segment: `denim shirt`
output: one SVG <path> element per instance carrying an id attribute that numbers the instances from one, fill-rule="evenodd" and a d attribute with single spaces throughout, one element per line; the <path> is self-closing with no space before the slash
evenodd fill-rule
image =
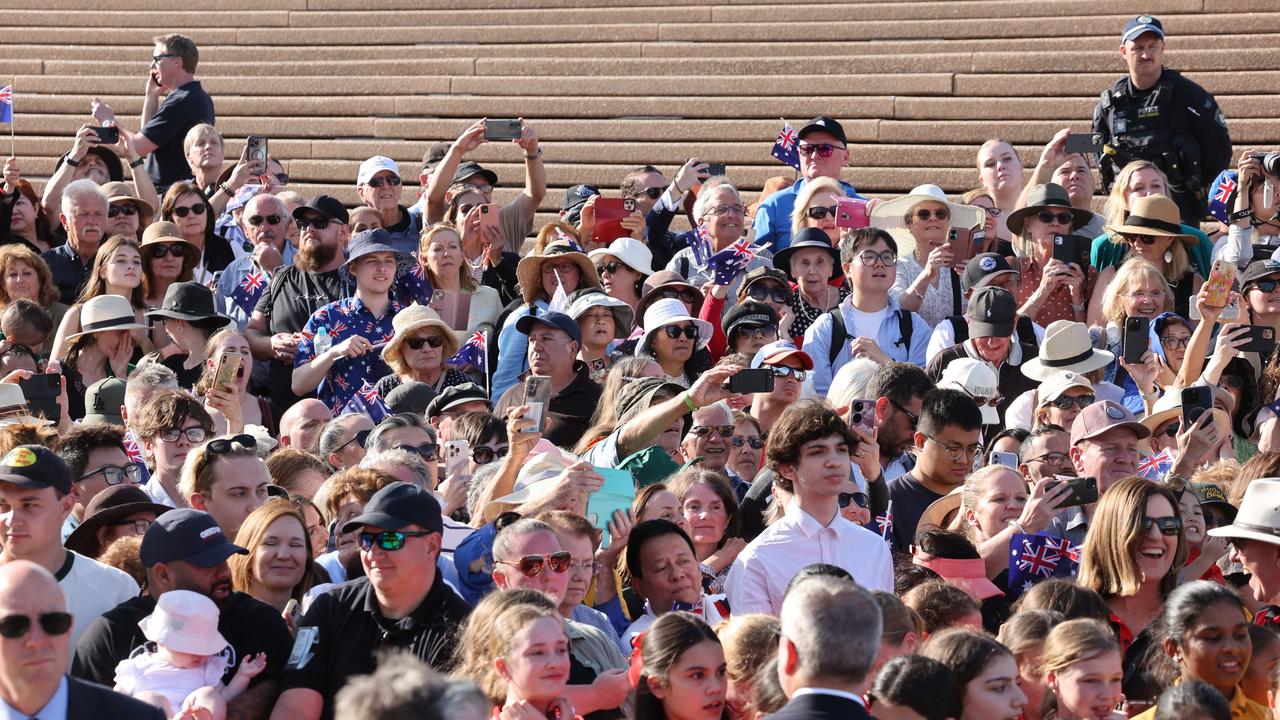
<path id="1" fill-rule="evenodd" d="M 874 340 L 881 350 L 893 361 L 907 362 L 923 367 L 925 363 L 925 354 L 932 330 L 919 315 L 911 312 L 912 334 L 909 347 L 903 346 L 897 312 L 901 309 L 897 301 L 890 297 L 887 304 L 888 311 Z M 828 361 L 832 338 L 832 318 L 830 313 L 823 313 L 809 328 L 805 333 L 803 349 L 814 361 L 813 389 L 820 396 L 825 396 L 833 378 L 839 368 L 852 359 L 848 341 L 840 350 L 833 364 Z M 853 296 L 849 295 L 839 306 L 849 340 L 854 339 Z"/>

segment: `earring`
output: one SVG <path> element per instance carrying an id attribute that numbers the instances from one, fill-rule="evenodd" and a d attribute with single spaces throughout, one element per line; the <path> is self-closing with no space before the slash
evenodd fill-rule
<path id="1" fill-rule="evenodd" d="M 1163 256 L 1163 259 L 1166 264 L 1172 262 L 1173 256 L 1170 250 L 1166 250 Z"/>

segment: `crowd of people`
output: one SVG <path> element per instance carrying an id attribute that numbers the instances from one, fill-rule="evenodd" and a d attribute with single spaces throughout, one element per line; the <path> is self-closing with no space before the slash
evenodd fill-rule
<path id="1" fill-rule="evenodd" d="M 329 195 L 302 197 L 263 137 L 229 160 L 189 37 L 157 37 L 139 126 L 99 101 L 40 191 L 7 159 L 0 207 L 0 717 L 28 718 L 687 720 L 1269 718 L 1280 700 L 1280 241 L 1280 153 L 1232 147 L 1213 96 L 1163 64 L 1164 26 L 1146 14 L 1125 24 L 1119 51 L 1130 71 L 1099 99 L 1093 136 L 1064 130 L 1048 139 L 1033 169 L 999 138 L 976 147 L 972 190 L 954 197 L 932 183 L 892 198 L 861 198 L 841 122 L 821 115 L 778 138 L 799 166 L 751 198 L 709 162 L 693 157 L 670 176 L 650 164 L 626 172 L 616 191 L 578 183 L 566 189 L 558 220 L 534 226 L 548 189 L 542 141 L 531 122 L 480 120 L 426 150 L 416 179 L 384 155 L 360 163 L 354 208 Z M 506 144 L 525 177 L 504 179 L 467 156 L 485 143 Z"/>

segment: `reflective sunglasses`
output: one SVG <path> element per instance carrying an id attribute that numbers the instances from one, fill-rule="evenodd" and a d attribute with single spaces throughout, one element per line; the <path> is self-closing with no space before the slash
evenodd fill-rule
<path id="1" fill-rule="evenodd" d="M 751 437 L 733 436 L 730 440 L 730 444 L 734 447 L 742 447 L 745 443 L 754 449 L 762 449 L 765 445 L 765 439 L 761 437 Z"/>
<path id="2" fill-rule="evenodd" d="M 596 266 L 597 273 L 601 275 L 605 273 L 613 274 L 617 274 L 618 270 L 623 265 L 617 261 L 613 261 L 600 265 Z"/>
<path id="3" fill-rule="evenodd" d="M 491 463 L 496 459 L 503 458 L 508 454 L 508 447 L 502 447 L 495 449 L 488 446 L 480 445 L 472 449 L 471 456 L 473 461 L 478 465 L 483 465 Z"/>
<path id="4" fill-rule="evenodd" d="M 425 337 L 410 337 L 405 340 L 405 344 L 412 350 L 420 350 L 424 345 L 428 345 L 432 348 L 439 348 L 443 345 L 444 341 L 443 337 L 433 335 Z"/>
<path id="5" fill-rule="evenodd" d="M 258 227 L 264 224 L 276 225 L 281 223 L 283 219 L 282 215 L 272 214 L 267 216 L 252 216 L 248 218 L 249 224 L 254 227 Z"/>
<path id="6" fill-rule="evenodd" d="M 994 396 L 976 395 L 971 394 L 968 390 L 962 388 L 964 391 L 980 408 L 984 406 L 997 407 L 1002 400 L 1002 397 L 998 395 Z"/>
<path id="7" fill-rule="evenodd" d="M 1056 213 L 1046 210 L 1039 211 L 1036 217 L 1043 223 L 1048 224 L 1054 222 L 1064 225 L 1070 225 L 1072 221 L 1072 215 L 1068 212 Z"/>
<path id="8" fill-rule="evenodd" d="M 358 538 L 359 545 L 362 550 L 369 551 L 375 546 L 385 551 L 396 551 L 403 548 L 407 538 L 427 536 L 433 533 L 422 531 L 384 531 L 379 533 L 365 532 L 359 533 Z"/>
<path id="9" fill-rule="evenodd" d="M 778 334 L 778 327 L 775 325 L 765 325 L 761 326 L 741 326 L 736 329 L 740 337 L 747 338 L 758 338 L 766 340 L 772 340 L 777 338 Z"/>
<path id="10" fill-rule="evenodd" d="M 328 228 L 332 221 L 330 219 L 322 217 L 316 217 L 312 218 L 304 217 L 294 221 L 301 232 L 313 227 L 317 230 L 324 230 Z"/>
<path id="11" fill-rule="evenodd" d="M 1158 518 L 1148 517 L 1143 517 L 1141 526 L 1142 534 L 1149 534 L 1153 526 L 1157 526 L 1162 534 L 1166 536 L 1175 536 L 1182 528 L 1182 521 L 1180 517 L 1176 516 L 1163 516 Z"/>
<path id="12" fill-rule="evenodd" d="M 438 459 L 438 444 L 434 443 L 423 443 L 418 445 L 402 444 L 394 446 L 398 449 L 404 450 L 418 454 L 424 461 L 433 461 Z"/>
<path id="13" fill-rule="evenodd" d="M 65 612 L 55 612 L 40 613 L 36 619 L 45 634 L 55 636 L 63 635 L 70 630 L 72 623 L 72 614 Z M 32 625 L 32 617 L 24 614 L 14 614 L 0 618 L 0 636 L 9 639 L 18 639 L 27 635 Z"/>
<path id="14" fill-rule="evenodd" d="M 373 188 L 380 188 L 385 184 L 393 187 L 401 185 L 401 179 L 393 175 L 384 178 L 378 177 L 372 178 L 366 182 L 366 186 Z"/>
<path id="15" fill-rule="evenodd" d="M 924 208 L 917 209 L 913 214 L 915 218 L 922 222 L 927 222 L 933 219 L 940 221 L 947 221 L 950 217 L 950 212 L 948 208 L 943 207 L 932 210 Z"/>
<path id="16" fill-rule="evenodd" d="M 1162 345 L 1169 349 L 1174 350 L 1187 348 L 1189 345 L 1190 337 L 1178 337 L 1169 335 L 1171 336 L 1164 336 L 1160 338 Z"/>
<path id="17" fill-rule="evenodd" d="M 106 465 L 82 474 L 77 480 L 83 480 L 96 474 L 101 473 L 108 485 L 118 485 L 126 481 L 133 483 L 141 483 L 141 467 L 135 463 L 130 463 L 123 466 L 111 465 Z"/>
<path id="18" fill-rule="evenodd" d="M 746 292 L 747 296 L 756 301 L 763 302 L 771 299 L 773 302 L 781 304 L 787 303 L 791 297 L 791 291 L 786 288 L 758 283 L 750 286 Z"/>
<path id="19" fill-rule="evenodd" d="M 540 575 L 549 566 L 553 573 L 560 574 L 567 571 L 572 561 L 572 555 L 565 550 L 547 555 L 528 555 L 521 557 L 517 562 L 501 561 L 495 560 L 495 564 L 507 565 L 515 567 L 527 578 L 534 578 Z"/>
<path id="20" fill-rule="evenodd" d="M 204 214 L 206 210 L 206 206 L 203 204 L 196 204 L 191 206 L 176 206 L 172 209 L 173 215 L 180 218 L 184 218 L 188 216 L 188 214 L 193 214 L 196 216 L 200 216 Z"/>
<path id="21" fill-rule="evenodd" d="M 691 340 L 697 340 L 699 336 L 699 332 L 697 326 L 693 325 L 688 326 L 666 325 L 663 329 L 667 337 L 674 339 L 678 338 L 682 334 L 687 338 Z"/>
<path id="22" fill-rule="evenodd" d="M 709 435 L 713 432 L 717 432 L 722 438 L 731 438 L 734 430 L 734 425 L 723 425 L 707 426 L 703 425 L 690 427 L 689 433 L 698 437 L 705 437 Z"/>
<path id="23" fill-rule="evenodd" d="M 335 448 L 333 452 L 339 452 L 355 441 L 360 447 L 364 448 L 368 437 L 372 431 L 372 429 L 358 431 L 349 439 Z"/>
<path id="24" fill-rule="evenodd" d="M 165 442 L 177 442 L 181 437 L 185 436 L 188 441 L 192 443 L 199 443 L 204 441 L 207 435 L 205 428 L 197 426 L 188 428 L 184 430 L 174 428 L 163 430 L 157 436 Z"/>
<path id="25" fill-rule="evenodd" d="M 184 244 L 176 243 L 163 243 L 153 245 L 149 247 L 150 256 L 154 259 L 161 259 L 169 255 L 176 257 L 183 257 L 186 252 Z"/>
<path id="26" fill-rule="evenodd" d="M 846 146 L 827 143 L 815 144 L 807 144 L 801 143 L 798 147 L 799 154 L 805 157 L 811 157 L 816 153 L 819 157 L 826 158 L 830 158 L 836 149 L 842 149 Z"/>
<path id="27" fill-rule="evenodd" d="M 848 507 L 850 502 L 854 503 L 859 507 L 865 509 L 869 507 L 869 499 L 866 493 L 860 492 L 845 493 L 843 492 L 838 495 L 839 507 L 844 508 Z"/>
<path id="28" fill-rule="evenodd" d="M 888 267 L 894 265 L 897 259 L 896 253 L 889 250 L 879 252 L 871 251 L 861 252 L 858 256 L 861 263 L 865 266 L 871 267 L 880 266 Z"/>
<path id="29" fill-rule="evenodd" d="M 115 218 L 121 215 L 131 217 L 139 214 L 137 209 L 131 202 L 119 205 L 113 205 L 108 208 L 108 218 Z"/>
<path id="30" fill-rule="evenodd" d="M 1059 410 L 1069 410 L 1074 407 L 1078 407 L 1081 411 L 1095 402 L 1097 398 L 1093 395 L 1085 395 L 1081 396 L 1059 396 L 1050 403 Z"/>
<path id="31" fill-rule="evenodd" d="M 838 206 L 813 206 L 806 209 L 806 214 L 810 219 L 821 220 L 829 216 L 835 217 Z"/>
<path id="32" fill-rule="evenodd" d="M 1125 240 L 1133 244 L 1153 245 L 1157 239 L 1155 236 L 1139 234 L 1124 234 L 1123 236 Z"/>
<path id="33" fill-rule="evenodd" d="M 781 378 L 794 377 L 796 381 L 802 382 L 807 378 L 807 373 L 805 370 L 794 368 L 787 366 L 776 366 L 771 368 L 774 378 Z"/>
<path id="34" fill-rule="evenodd" d="M 631 197 L 636 198 L 642 196 L 646 196 L 653 200 L 657 200 L 665 190 L 665 188 L 656 186 L 638 190 L 631 195 Z"/>
<path id="35" fill-rule="evenodd" d="M 252 435 L 244 434 L 239 434 L 228 438 L 219 438 L 209 442 L 207 448 L 207 453 L 212 454 L 223 454 L 233 451 L 235 443 L 241 445 L 243 448 L 251 450 L 256 449 L 257 441 Z"/>

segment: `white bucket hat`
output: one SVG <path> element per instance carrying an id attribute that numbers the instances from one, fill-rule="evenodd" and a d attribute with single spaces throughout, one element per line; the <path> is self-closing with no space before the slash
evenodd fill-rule
<path id="1" fill-rule="evenodd" d="M 950 213 L 950 228 L 972 228 L 982 225 L 985 219 L 985 211 L 978 207 L 950 202 L 941 188 L 933 184 L 925 184 L 916 187 L 907 194 L 876 205 L 870 213 L 870 226 L 887 230 L 900 247 L 914 246 L 915 241 L 906 224 L 905 217 L 917 204 L 927 201 L 939 202 L 945 205 Z"/>
<path id="2" fill-rule="evenodd" d="M 1260 478 L 1249 484 L 1240 503 L 1239 509 L 1235 519 L 1230 525 L 1209 530 L 1208 535 L 1215 537 L 1238 538 L 1259 541 L 1280 546 L 1280 478 Z"/>
<path id="3" fill-rule="evenodd" d="M 1084 323 L 1067 320 L 1056 320 L 1045 329 L 1038 356 L 1023 363 L 1021 372 L 1030 379 L 1044 381 L 1056 372 L 1064 370 L 1085 374 L 1106 366 L 1116 358 L 1110 351 L 1095 349 L 1087 327 Z"/>
<path id="4" fill-rule="evenodd" d="M 201 594 L 184 590 L 172 590 L 160 596 L 152 613 L 138 622 L 146 639 L 175 651 L 205 656 L 216 655 L 230 645 L 218 630 L 219 610 L 212 600 Z"/>
<path id="5" fill-rule="evenodd" d="M 18 423 L 32 423 L 40 425 L 52 425 L 53 422 L 32 416 L 24 394 L 20 386 L 14 383 L 0 383 L 0 427 Z"/>
<path id="6" fill-rule="evenodd" d="M 634 310 L 625 302 L 596 289 L 592 289 L 579 295 L 571 302 L 566 312 L 573 320 L 577 321 L 593 307 L 604 307 L 609 308 L 614 317 L 615 329 L 615 338 L 624 339 L 630 336 L 634 320 Z"/>
<path id="7" fill-rule="evenodd" d="M 608 246 L 590 251 L 587 255 L 593 263 L 598 263 L 600 258 L 604 256 L 612 256 L 616 258 L 630 269 L 644 276 L 652 275 L 652 253 L 646 245 L 638 240 L 628 237 L 623 237 L 614 240 Z"/>
<path id="8" fill-rule="evenodd" d="M 958 390 L 976 400 L 981 400 L 980 406 L 984 425 L 994 425 L 1000 422 L 996 407 L 989 403 L 1000 397 L 998 376 L 993 367 L 984 361 L 968 358 L 959 358 L 947 364 L 937 385 L 939 389 L 948 388 Z"/>
<path id="9" fill-rule="evenodd" d="M 643 318 L 644 334 L 636 347 L 635 355 L 643 355 L 650 348 L 653 335 L 662 327 L 682 322 L 692 322 L 699 332 L 694 349 L 702 349 L 707 345 L 713 333 L 713 326 L 708 322 L 691 316 L 682 301 L 672 298 L 659 299 L 648 307 Z"/>
<path id="10" fill-rule="evenodd" d="M 70 340 L 94 333 L 121 330 L 149 330 L 147 326 L 138 322 L 129 300 L 122 296 L 109 294 L 93 297 L 82 305 L 80 317 L 81 323 L 81 331 L 67 336 L 65 340 Z"/>

